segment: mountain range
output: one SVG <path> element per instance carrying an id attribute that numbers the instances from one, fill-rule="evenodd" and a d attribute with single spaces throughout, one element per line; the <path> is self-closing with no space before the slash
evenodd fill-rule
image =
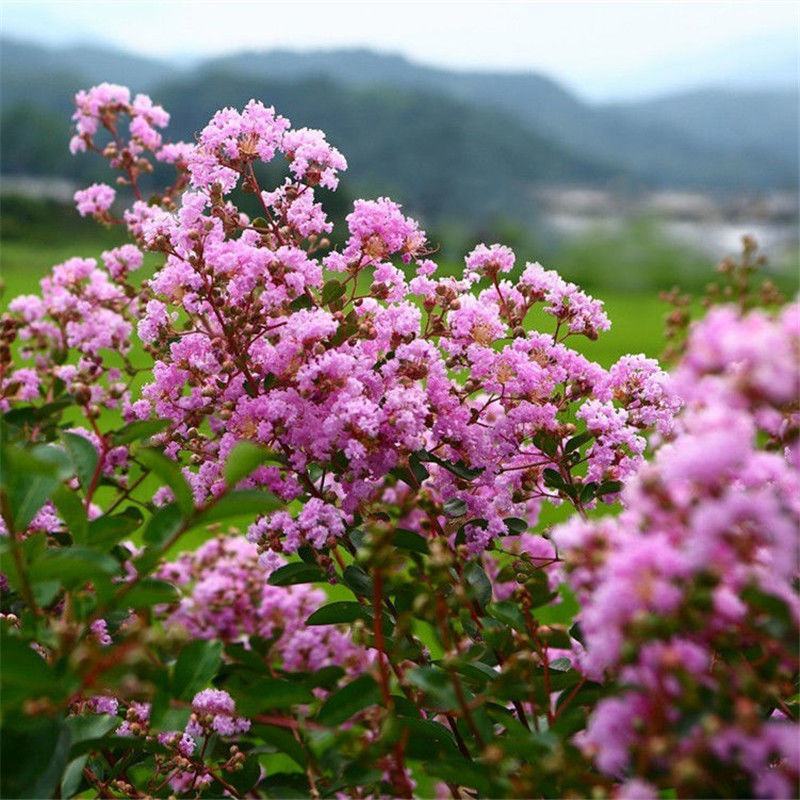
<path id="1" fill-rule="evenodd" d="M 444 70 L 412 62 L 403 57 L 361 49 L 345 50 L 241 52 L 184 66 L 97 46 L 51 48 L 19 40 L 0 40 L 0 153 L 3 174 L 57 174 L 84 179 L 94 177 L 93 166 L 65 155 L 71 97 L 77 89 L 107 79 L 149 93 L 173 114 L 171 136 L 191 139 L 213 112 L 223 105 L 241 105 L 253 96 L 273 105 L 296 124 L 322 128 L 349 159 L 348 185 L 353 192 L 393 194 L 428 220 L 499 217 L 531 219 L 534 188 L 549 185 L 611 186 L 630 191 L 660 187 L 731 194 L 796 188 L 798 179 L 798 95 L 795 88 L 703 89 L 622 103 L 592 105 L 548 77 L 534 72 L 517 73 Z"/>

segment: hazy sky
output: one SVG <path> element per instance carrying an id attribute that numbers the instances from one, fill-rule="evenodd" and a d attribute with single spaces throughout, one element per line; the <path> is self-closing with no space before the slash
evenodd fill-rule
<path id="1" fill-rule="evenodd" d="M 146 54 L 184 59 L 248 48 L 264 49 L 278 46 L 299 49 L 364 46 L 401 53 L 424 62 L 458 68 L 543 70 L 591 97 L 635 95 L 700 82 L 724 81 L 731 72 L 754 83 L 780 72 L 785 83 L 788 68 L 796 76 L 800 5 L 792 0 L 745 2 L 560 2 L 363 2 L 186 2 L 74 1 L 50 2 L 1 0 L 3 34 L 34 38 L 52 44 L 99 41 Z"/>

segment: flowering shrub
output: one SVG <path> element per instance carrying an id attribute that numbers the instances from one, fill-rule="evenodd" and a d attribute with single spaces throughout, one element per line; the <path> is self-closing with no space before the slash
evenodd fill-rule
<path id="1" fill-rule="evenodd" d="M 656 797 L 656 787 L 682 786 L 692 796 L 726 796 L 791 797 L 796 789 L 800 764 L 795 714 L 785 702 L 793 694 L 797 676 L 797 623 L 800 610 L 796 588 L 800 516 L 797 433 L 797 391 L 800 384 L 800 308 L 792 306 L 775 320 L 755 311 L 741 317 L 730 308 L 715 309 L 690 334 L 687 352 L 673 379 L 687 403 L 676 438 L 659 449 L 652 463 L 643 465 L 624 490 L 624 511 L 617 517 L 591 521 L 575 519 L 554 531 L 568 580 L 583 604 L 578 617 L 586 648 L 579 658 L 583 672 L 597 681 L 613 679 L 620 689 L 597 705 L 579 742 L 605 773 L 620 777 L 632 771 L 653 783 L 648 792 Z M 758 435 L 768 436 L 772 452 L 757 447 Z"/>
<path id="2" fill-rule="evenodd" d="M 508 247 L 478 245 L 458 278 L 440 274 L 424 231 L 389 198 L 355 201 L 341 249 L 330 247 L 332 227 L 315 189 L 335 190 L 347 162 L 319 130 L 299 129 L 260 102 L 218 112 L 191 145 L 163 140 L 170 116 L 147 97 L 104 83 L 76 96 L 74 153 L 94 151 L 108 160 L 132 205 L 120 211 L 115 189 L 99 183 L 75 194 L 78 213 L 126 229 L 133 241 L 93 259 L 73 258 L 55 267 L 37 295 L 15 297 L 3 319 L 0 386 L 3 421 L 3 746 L 27 755 L 3 766 L 7 796 L 338 796 L 654 796 L 658 789 L 723 796 L 731 792 L 787 797 L 795 783 L 797 594 L 798 311 L 790 306 L 777 318 L 721 306 L 693 329 L 673 377 L 644 356 L 625 356 L 607 371 L 570 347 L 576 336 L 595 339 L 611 326 L 601 303 L 538 264 L 520 266 Z M 574 516 L 551 534 L 538 517 L 547 506 L 566 506 Z M 165 188 L 151 186 L 155 161 L 175 166 L 175 180 Z M 146 253 L 160 261 L 154 276 L 137 281 Z M 546 331 L 532 328 L 536 308 L 553 319 Z M 265 163 L 274 177 L 282 156 L 283 182 L 267 186 Z M 622 498 L 623 514 L 597 516 Z M 657 450 L 651 463 L 644 461 L 648 434 Z"/>

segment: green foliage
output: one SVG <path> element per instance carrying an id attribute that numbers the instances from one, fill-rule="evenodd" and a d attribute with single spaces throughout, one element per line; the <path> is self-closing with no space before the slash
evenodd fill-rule
<path id="1" fill-rule="evenodd" d="M 197 508 L 180 466 L 147 444 L 164 423 L 131 423 L 107 435 L 115 445 L 126 443 L 143 482 L 151 475 L 171 489 L 176 499 L 158 508 L 128 496 L 119 486 L 99 486 L 97 453 L 85 438 L 64 431 L 69 405 L 52 403 L 50 408 L 16 409 L 3 426 L 2 512 L 12 531 L 0 550 L 10 587 L 10 608 L 22 610 L 19 626 L 2 625 L 3 796 L 78 796 L 88 788 L 86 774 L 111 776 L 122 763 L 130 780 L 153 773 L 155 760 L 168 751 L 154 739 L 115 735 L 118 718 L 82 713 L 73 705 L 83 686 L 100 673 L 106 686 L 123 679 L 137 686 L 152 706 L 150 724 L 153 732 L 182 729 L 194 694 L 209 687 L 225 688 L 252 723 L 237 768 L 204 790 L 208 797 L 223 791 L 245 796 L 266 764 L 281 764 L 259 783 L 260 796 L 308 796 L 308 774 L 328 793 L 371 784 L 384 793 L 393 789 L 377 767 L 402 749 L 406 763 L 422 785 L 437 778 L 493 797 L 511 793 L 508 771 L 531 752 L 559 753 L 569 745 L 555 734 L 534 734 L 521 704 L 536 700 L 540 728 L 572 730 L 573 716 L 545 712 L 549 690 L 574 691 L 582 678 L 568 666 L 517 659 L 517 652 L 567 646 L 577 604 L 570 594 L 553 595 L 537 570 L 517 563 L 519 590 L 528 594 L 527 606 L 512 601 L 492 602 L 492 583 L 479 561 L 466 559 L 415 532 L 388 523 L 384 529 L 350 529 L 345 561 L 308 550 L 271 573 L 269 584 L 289 590 L 300 583 L 327 586 L 332 598 L 307 617 L 306 625 L 347 627 L 358 642 L 381 649 L 373 668 L 355 677 L 334 666 L 311 673 L 287 672 L 269 660 L 271 643 L 252 636 L 247 644 L 209 640 L 176 641 L 158 632 L 159 609 L 174 607 L 181 595 L 175 585 L 154 574 L 164 555 L 183 537 L 221 523 L 244 522 L 282 505 L 269 492 L 235 487 L 275 455 L 255 445 L 237 444 L 224 465 L 225 491 L 212 502 Z M 20 537 L 17 533 L 51 497 L 64 521 L 64 531 Z M 420 451 L 408 467 L 421 479 L 427 463 L 436 463 L 462 481 L 474 480 L 478 473 Z M 116 634 L 107 655 L 91 644 L 90 627 L 103 618 Z M 527 776 L 518 791 L 537 795 L 557 777 L 545 768 L 539 777 Z M 445 508 L 456 530 L 486 520 L 465 520 L 466 504 L 457 500 Z M 61 629 L 48 627 L 45 611 L 60 603 L 70 612 Z M 133 580 L 125 564 L 131 553 L 120 542 L 133 538 L 144 546 L 133 558 Z M 49 432 L 48 442 L 27 443 L 30 422 Z M 120 626 L 132 613 L 150 625 L 125 634 Z M 502 769 L 489 768 L 481 760 L 490 740 Z M 89 520 L 85 509 L 89 495 L 102 503 L 102 513 Z M 476 644 L 455 654 L 449 642 L 469 636 Z M 508 531 L 519 533 L 527 528 L 523 520 L 508 518 Z M 577 434 L 567 449 L 576 452 L 589 440 Z M 53 654 L 45 660 L 31 645 L 34 641 Z M 368 744 L 360 737 L 367 728 L 377 731 Z M 440 712 L 448 725 L 429 718 Z M 209 742 L 212 755 L 223 744 Z"/>
<path id="2" fill-rule="evenodd" d="M 195 693 L 208 686 L 217 673 L 221 664 L 222 656 L 222 643 L 215 641 L 196 641 L 187 645 L 180 653 L 175 665 L 172 681 L 172 691 L 174 696 L 180 699 L 189 700 Z"/>

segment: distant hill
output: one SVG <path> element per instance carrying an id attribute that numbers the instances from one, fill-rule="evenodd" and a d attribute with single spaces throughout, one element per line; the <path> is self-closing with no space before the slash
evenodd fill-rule
<path id="1" fill-rule="evenodd" d="M 798 91 L 789 89 L 775 90 L 743 90 L 707 89 L 689 91 L 637 102 L 610 106 L 608 110 L 635 123 L 670 127 L 695 145 L 706 149 L 721 148 L 732 151 L 772 152 L 776 160 L 788 163 L 796 156 L 798 148 Z"/>
<path id="2" fill-rule="evenodd" d="M 252 95 L 274 105 L 296 124 L 322 128 L 348 158 L 348 182 L 371 195 L 388 193 L 402 199 L 426 219 L 532 215 L 531 187 L 538 183 L 592 183 L 610 180 L 616 172 L 607 167 L 576 155 L 505 115 L 490 114 L 478 108 L 428 92 L 372 87 L 351 89 L 321 78 L 276 81 L 209 71 L 161 85 L 157 94 L 173 115 L 174 126 L 183 134 L 201 129 L 213 111 L 223 105 L 242 106 Z"/>
<path id="3" fill-rule="evenodd" d="M 241 53 L 214 60 L 209 64 L 230 73 L 287 77 L 322 75 L 350 86 L 391 86 L 440 91 L 474 105 L 502 109 L 533 129 L 586 156 L 640 175 L 642 179 L 659 185 L 733 189 L 794 185 L 798 174 L 798 93 L 794 91 L 702 91 L 625 104 L 601 106 L 585 103 L 552 80 L 541 74 L 451 71 L 415 64 L 402 57 L 363 50 L 336 50 L 305 53 L 278 51 Z"/>
<path id="4" fill-rule="evenodd" d="M 3 106 L 25 101 L 56 98 L 61 100 L 67 107 L 71 107 L 71 95 L 62 98 L 63 91 L 71 91 L 103 81 L 118 83 L 129 83 L 133 88 L 151 87 L 176 72 L 176 67 L 168 62 L 136 55 L 116 49 L 92 45 L 52 48 L 25 41 L 2 37 L 0 41 L 0 82 Z M 33 86 L 36 92 L 36 98 L 31 97 Z"/>
<path id="5" fill-rule="evenodd" d="M 274 104 L 295 123 L 322 127 L 349 158 L 348 182 L 356 191 L 393 193 L 429 220 L 498 215 L 530 220 L 533 188 L 543 184 L 621 185 L 631 187 L 701 188 L 722 193 L 796 187 L 798 172 L 798 98 L 790 91 L 694 92 L 631 103 L 601 106 L 587 103 L 541 74 L 448 71 L 417 64 L 400 57 L 365 50 L 241 53 L 185 67 L 98 47 L 50 48 L 8 39 L 0 41 L 0 132 L 3 172 L 95 177 L 96 166 L 86 159 L 71 161 L 65 152 L 71 97 L 76 89 L 106 79 L 149 92 L 173 113 L 173 137 L 191 138 L 217 107 L 240 104 L 254 96 Z M 53 147 L 63 140 L 64 151 Z"/>

